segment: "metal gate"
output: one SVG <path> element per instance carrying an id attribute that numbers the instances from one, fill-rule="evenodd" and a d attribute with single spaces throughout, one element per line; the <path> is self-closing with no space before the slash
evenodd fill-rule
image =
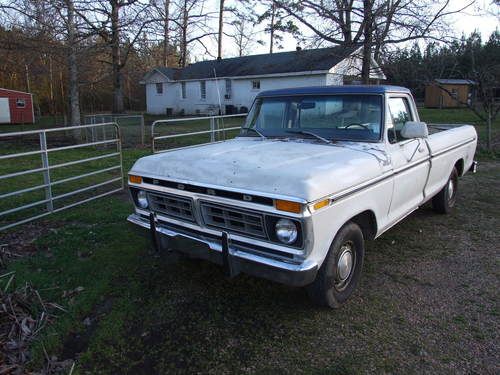
<path id="1" fill-rule="evenodd" d="M 153 122 L 151 128 L 151 142 L 152 152 L 155 153 L 169 151 L 164 149 L 160 150 L 158 147 L 158 141 L 163 141 L 176 138 L 185 137 L 191 137 L 206 134 L 210 134 L 210 139 L 208 143 L 216 142 L 221 140 L 219 136 L 222 135 L 224 141 L 227 131 L 237 130 L 241 128 L 241 126 L 236 126 L 224 127 L 223 119 L 232 118 L 243 118 L 243 121 L 247 114 L 243 114 L 230 115 L 210 116 L 200 117 L 182 118 L 163 120 L 158 120 Z M 204 121 L 209 121 L 210 126 L 210 130 L 192 131 L 188 132 L 164 135 L 157 135 L 157 125 L 170 125 L 181 122 L 195 123 Z M 176 147 L 177 150 L 180 147 Z"/>
<path id="2" fill-rule="evenodd" d="M 22 165 L 22 158 L 31 157 L 37 159 L 39 154 L 41 167 L 0 174 L 0 231 L 85 203 L 120 191 L 124 189 L 123 176 L 120 130 L 117 124 L 113 122 L 106 123 L 59 128 L 7 133 L 0 134 L 0 153 L 13 148 L 8 146 L 9 142 L 19 141 L 24 137 L 37 137 L 32 142 L 32 146 L 36 146 L 36 150 L 0 154 L 0 163 L 5 167 L 17 161 L 18 165 Z M 54 178 L 54 172 L 64 167 L 80 165 L 106 159 L 112 163 L 104 168 L 95 169 L 82 174 L 61 178 Z M 50 163 L 50 155 L 59 151 L 80 149 L 81 153 L 84 147 L 92 147 L 100 152 L 96 156 L 72 158 L 73 160 L 64 162 Z M 32 176 L 40 173 L 43 177 L 43 183 L 33 186 L 6 192 L 10 180 L 23 176 Z M 104 177 L 103 181 L 82 187 L 73 189 L 57 195 L 53 193 L 54 188 L 72 182 L 99 175 Z M 6 200 L 12 199 L 25 193 L 30 193 L 44 190 L 44 199 L 17 205 L 14 200 L 15 207 L 4 209 Z M 67 144 L 63 146 L 47 147 L 47 135 L 58 132 L 70 133 L 74 144 Z M 84 198 L 65 204 L 64 200 L 95 189 L 100 190 L 92 196 Z M 95 132 L 98 128 L 104 135 L 103 139 L 97 139 L 86 136 L 88 131 Z M 41 213 L 21 215 L 16 213 L 42 206 Z M 16 214 L 15 219 L 6 221 L 5 216 Z M 112 173 L 120 175 L 108 178 L 105 173 Z M 26 148 L 22 142 L 15 147 Z M 113 158 L 117 159 L 116 164 Z M 56 207 L 60 201 L 60 206 Z"/>

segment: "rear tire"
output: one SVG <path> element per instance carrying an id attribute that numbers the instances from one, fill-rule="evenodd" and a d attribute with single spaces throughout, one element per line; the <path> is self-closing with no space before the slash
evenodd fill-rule
<path id="1" fill-rule="evenodd" d="M 437 195 L 433 197 L 432 202 L 433 209 L 437 212 L 443 214 L 448 214 L 454 206 L 456 202 L 458 187 L 458 173 L 456 167 L 454 167 L 446 184 L 443 188 Z"/>
<path id="2" fill-rule="evenodd" d="M 337 308 L 349 298 L 355 290 L 361 275 L 364 253 L 364 241 L 363 234 L 359 226 L 352 222 L 348 222 L 339 230 L 332 243 L 326 258 L 323 263 L 314 282 L 307 287 L 308 295 L 315 304 L 332 308 Z"/>

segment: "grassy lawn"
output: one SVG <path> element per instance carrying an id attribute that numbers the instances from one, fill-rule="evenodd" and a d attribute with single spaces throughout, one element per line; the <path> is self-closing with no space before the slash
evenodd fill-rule
<path id="1" fill-rule="evenodd" d="M 500 219 L 497 198 L 500 194 L 500 163 L 491 159 L 480 164 L 479 174 L 466 176 L 461 180 L 457 208 L 448 216 L 435 215 L 428 207 L 422 208 L 375 241 L 368 243 L 361 285 L 351 300 L 339 310 L 318 309 L 309 302 L 304 291 L 244 275 L 228 280 L 219 267 L 205 262 L 179 259 L 173 254 L 155 255 L 147 237 L 124 221 L 132 209 L 125 192 L 109 196 L 0 234 L 0 244 L 7 242 L 9 250 L 26 256 L 12 261 L 0 273 L 15 271 L 15 287 L 30 281 L 39 291 L 44 300 L 58 303 L 65 308 L 32 345 L 31 369 L 39 370 L 48 356 L 77 362 L 73 373 L 140 374 L 175 372 L 218 373 L 289 373 L 293 372 L 346 374 L 357 373 L 495 373 L 498 369 L 498 250 Z M 437 110 L 422 110 L 423 120 L 431 122 L 473 122 L 461 109 L 444 116 Z M 123 156 L 125 173 L 139 156 L 148 155 L 149 149 L 125 149 Z M 83 157 L 91 150 L 55 154 L 53 162 Z M 87 169 L 78 167 L 62 171 L 58 178 L 84 173 Z M 173 125 L 160 134 L 172 134 L 187 127 Z M 40 182 L 31 176 L 32 180 L 14 182 L 19 187 Z M 0 171 L 15 170 L 17 165 L 1 163 Z M 190 131 L 200 129 L 205 124 L 191 124 Z M 26 168 L 37 160 L 26 159 Z M 2 184 L 0 194 L 9 190 Z M 78 183 L 96 182 L 92 178 Z M 0 287 L 5 286 L 5 280 L 0 279 Z"/>

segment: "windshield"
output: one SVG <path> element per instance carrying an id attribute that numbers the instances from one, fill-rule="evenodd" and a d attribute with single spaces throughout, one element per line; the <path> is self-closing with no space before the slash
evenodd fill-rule
<path id="1" fill-rule="evenodd" d="M 264 97 L 256 99 L 249 113 L 245 124 L 241 131 L 242 136 L 288 137 L 317 138 L 315 139 L 334 140 L 376 141 L 380 139 L 382 115 L 382 95 L 319 95 L 317 96 L 306 96 Z M 257 131 L 250 131 L 246 128 L 252 128 Z"/>

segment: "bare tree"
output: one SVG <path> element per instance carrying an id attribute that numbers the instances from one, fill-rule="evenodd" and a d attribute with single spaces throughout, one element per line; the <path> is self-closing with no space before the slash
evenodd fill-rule
<path id="1" fill-rule="evenodd" d="M 380 52 L 384 46 L 395 45 L 418 39 L 442 39 L 447 36 L 446 27 L 446 17 L 459 12 L 471 5 L 473 1 L 460 8 L 451 8 L 449 0 L 434 1 L 434 0 L 339 0 L 326 2 L 311 0 L 275 0 L 278 6 L 286 11 L 288 15 L 305 26 L 312 35 L 312 39 L 339 45 L 347 45 L 358 44 L 364 46 L 362 76 L 364 82 L 368 83 L 371 56 L 373 51 L 375 59 L 379 58 Z"/>
<path id="2" fill-rule="evenodd" d="M 73 0 L 64 0 L 67 12 L 65 21 L 66 25 L 67 33 L 68 60 L 69 80 L 70 121 L 72 125 L 77 126 L 81 124 L 79 88 L 77 52 L 78 41 L 77 40 L 77 33 Z"/>
<path id="3" fill-rule="evenodd" d="M 143 3 L 138 0 L 101 0 L 97 1 L 83 0 L 77 11 L 79 15 L 85 22 L 88 31 L 93 33 L 104 41 L 105 45 L 110 48 L 111 61 L 104 61 L 111 65 L 112 75 L 113 100 L 112 109 L 113 113 L 120 113 L 124 111 L 123 70 L 126 66 L 127 60 L 131 52 L 142 33 L 150 24 L 157 21 L 150 16 L 147 3 Z"/>
<path id="4" fill-rule="evenodd" d="M 68 69 L 69 83 L 70 124 L 76 126 L 81 124 L 78 72 L 78 49 L 83 37 L 79 34 L 73 0 L 46 0 L 42 1 L 30 0 L 23 1 L 15 1 L 2 4 L 2 8 L 13 12 L 13 25 L 16 25 L 23 17 L 29 19 L 29 23 L 37 30 L 37 33 L 50 34 L 53 40 L 60 40 L 64 42 L 64 46 L 62 55 L 66 57 Z M 55 113 L 54 81 L 53 62 L 55 56 L 57 59 L 57 51 L 53 51 L 53 43 L 47 43 L 45 53 L 48 54 L 49 76 L 49 96 L 51 104 L 51 114 Z M 26 63 L 25 68 L 28 92 L 30 90 L 29 67 Z M 61 86 L 61 98 L 65 88 Z M 63 103 L 63 112 L 65 112 L 65 106 Z M 36 48 L 43 48 L 43 44 Z"/>
<path id="5" fill-rule="evenodd" d="M 248 0 L 240 0 L 233 6 L 227 7 L 226 10 L 230 15 L 227 19 L 228 30 L 224 34 L 232 40 L 237 49 L 237 55 L 240 56 L 246 55 L 255 44 L 264 45 L 264 42 L 260 39 L 258 37 L 262 30 L 257 29 L 257 16 L 251 7 L 252 3 Z"/>
<path id="6" fill-rule="evenodd" d="M 205 43 L 206 38 L 219 34 L 210 27 L 210 22 L 215 16 L 219 12 L 215 12 L 207 10 L 205 4 L 205 0 L 180 0 L 177 11 L 178 17 L 171 20 L 177 27 L 179 34 L 179 66 L 183 67 L 187 65 L 188 59 L 189 48 L 192 44 L 196 43 L 202 47 L 208 55 L 215 57 Z"/>

